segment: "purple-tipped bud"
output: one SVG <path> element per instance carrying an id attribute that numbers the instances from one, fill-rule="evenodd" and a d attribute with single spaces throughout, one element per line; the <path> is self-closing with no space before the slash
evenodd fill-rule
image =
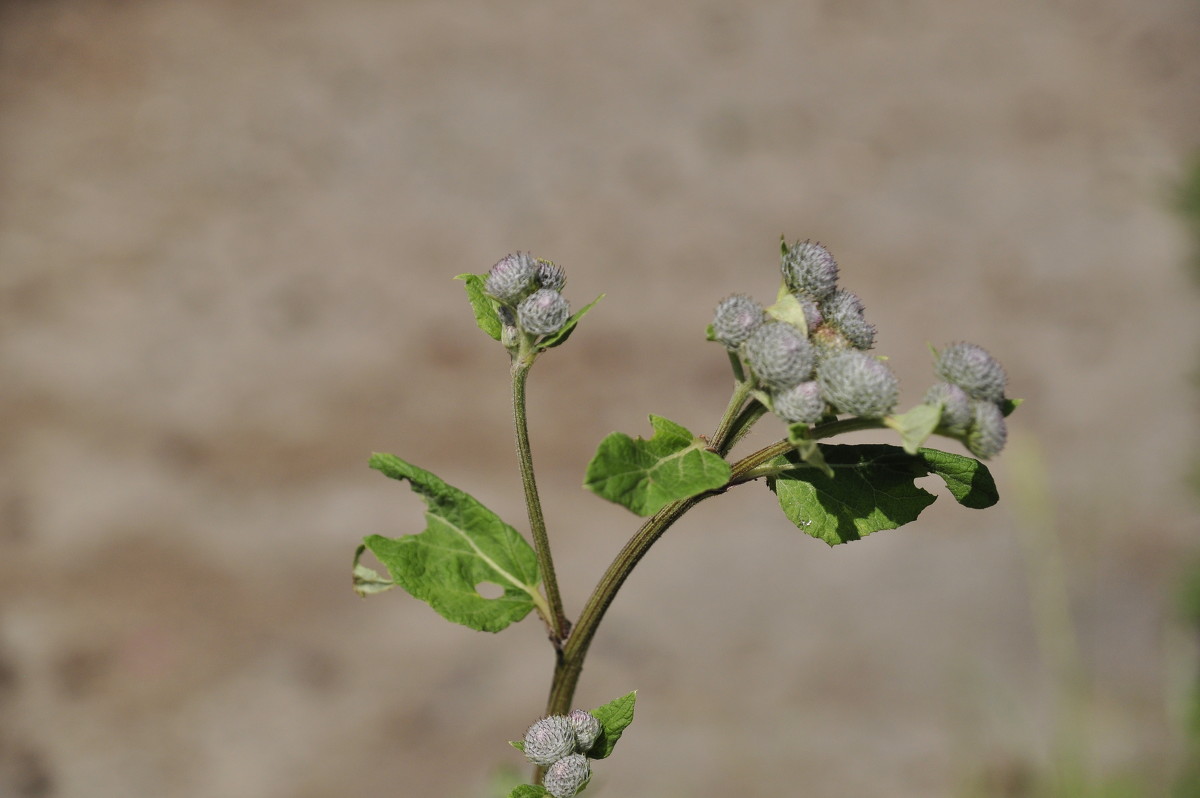
<path id="1" fill-rule="evenodd" d="M 934 370 L 943 380 L 957 385 L 973 398 L 995 403 L 1003 400 L 1007 380 L 1005 372 L 1001 365 L 983 348 L 974 344 L 961 342 L 949 345 L 938 354 Z"/>
<path id="2" fill-rule="evenodd" d="M 815 354 L 812 346 L 803 334 L 790 325 L 782 322 L 771 321 L 758 326 L 743 345 L 743 352 L 747 361 L 757 378 L 767 387 L 775 391 L 786 390 L 809 378 L 815 365 Z"/>
<path id="3" fill-rule="evenodd" d="M 876 330 L 874 326 L 865 321 L 863 305 L 858 296 L 844 289 L 839 289 L 831 294 L 820 306 L 826 323 L 844 336 L 851 345 L 860 350 L 867 350 L 873 347 Z"/>
<path id="4" fill-rule="evenodd" d="M 899 395 L 898 380 L 888 367 L 877 358 L 856 350 L 848 350 L 825 359 L 818 368 L 817 375 L 825 397 L 838 412 L 869 418 L 880 418 L 890 413 L 898 401 Z"/>
<path id="5" fill-rule="evenodd" d="M 941 416 L 939 425 L 957 434 L 964 433 L 974 417 L 970 397 L 958 386 L 952 383 L 944 382 L 939 382 L 930 387 L 925 396 L 924 403 L 930 405 L 941 405 Z"/>
<path id="6" fill-rule="evenodd" d="M 574 753 L 576 749 L 576 738 L 572 727 L 566 716 L 552 715 L 539 720 L 530 726 L 524 737 L 524 754 L 532 764 L 542 767 L 547 767 L 567 756 Z"/>
<path id="7" fill-rule="evenodd" d="M 827 404 L 817 381 L 806 381 L 784 391 L 775 394 L 772 398 L 775 413 L 788 422 L 802 422 L 815 425 L 826 413 Z"/>
<path id="8" fill-rule="evenodd" d="M 582 753 L 587 753 L 595 744 L 600 734 L 601 724 L 591 713 L 581 709 L 577 709 L 570 712 L 567 717 L 574 731 L 577 743 L 577 750 Z"/>
<path id="9" fill-rule="evenodd" d="M 764 321 L 764 309 L 756 300 L 744 295 L 734 295 L 725 299 L 717 307 L 712 324 L 714 337 L 728 348 L 734 349 L 746 340 Z"/>
<path id="10" fill-rule="evenodd" d="M 801 296 L 807 296 L 819 301 L 823 299 L 833 292 L 836 286 L 838 275 L 838 267 L 833 257 L 825 247 L 815 242 L 805 241 L 796 243 L 784 253 L 781 267 L 786 285 L 790 291 Z"/>
<path id="11" fill-rule="evenodd" d="M 566 277 L 565 272 L 562 268 L 551 262 L 546 260 L 538 259 L 537 264 L 536 279 L 540 287 L 562 292 L 561 291 L 565 285 Z"/>
<path id="12" fill-rule="evenodd" d="M 1006 424 L 1003 413 L 997 404 L 984 400 L 978 400 L 973 403 L 973 419 L 965 440 L 966 447 L 978 457 L 986 459 L 996 456 L 1004 447 L 1006 442 Z"/>
<path id="13" fill-rule="evenodd" d="M 590 777 L 590 764 L 586 756 L 579 754 L 572 754 L 553 763 L 548 769 L 543 779 L 543 787 L 555 798 L 573 798 Z"/>
<path id="14" fill-rule="evenodd" d="M 517 310 L 518 319 L 522 330 L 535 335 L 543 335 L 557 332 L 566 322 L 571 314 L 567 300 L 555 290 L 542 288 L 531 294 L 520 303 Z"/>
<path id="15" fill-rule="evenodd" d="M 807 329 L 810 334 L 820 326 L 824 322 L 824 317 L 817 302 L 810 298 L 801 296 L 798 300 L 803 311 L 805 318 Z"/>
<path id="16" fill-rule="evenodd" d="M 504 257 L 490 269 L 485 280 L 484 291 L 496 299 L 507 304 L 514 304 L 527 294 L 534 286 L 538 266 L 536 260 L 527 253 L 518 252 Z"/>

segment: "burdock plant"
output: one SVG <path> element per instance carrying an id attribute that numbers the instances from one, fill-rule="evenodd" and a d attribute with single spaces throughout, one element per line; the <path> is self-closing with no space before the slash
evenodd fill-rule
<path id="1" fill-rule="evenodd" d="M 526 419 L 526 381 L 536 358 L 565 343 L 599 298 L 572 315 L 564 294 L 565 272 L 553 263 L 522 252 L 504 257 L 485 274 L 461 274 L 478 327 L 508 350 L 517 451 L 532 542 L 476 500 L 433 474 L 390 454 L 374 454 L 369 464 L 389 477 L 407 481 L 427 504 L 427 529 L 397 538 L 369 535 L 354 555 L 354 589 L 364 597 L 399 586 L 452 622 L 495 633 L 535 611 L 545 625 L 555 665 L 545 711 L 513 745 L 534 765 L 533 783 L 515 787 L 509 798 L 570 798 L 588 785 L 593 760 L 606 759 L 633 718 L 635 691 L 589 711 L 571 707 L 585 659 L 598 626 L 625 580 L 647 551 L 680 517 L 704 500 L 761 479 L 775 495 L 785 516 L 805 534 L 836 546 L 912 522 L 936 497 L 914 483 L 928 474 L 940 477 L 957 503 L 978 510 L 999 500 L 990 472 L 978 459 L 923 446 L 934 433 L 960 441 L 972 454 L 985 459 L 999 454 L 1006 440 L 1006 416 L 1019 404 L 1005 396 L 1006 374 L 997 361 L 977 344 L 953 343 L 933 353 L 936 378 L 920 404 L 898 414 L 899 382 L 884 359 L 870 353 L 876 336 L 858 296 L 838 286 L 839 267 L 825 246 L 808 241 L 782 245 L 781 287 L 769 308 L 741 293 L 719 302 L 707 338 L 724 346 L 733 371 L 733 392 L 711 435 L 702 437 L 663 417 L 651 415 L 652 437 L 636 439 L 616 431 L 601 441 L 586 471 L 583 487 L 645 519 L 614 558 L 572 623 L 564 612 L 536 482 Z M 737 458 L 730 453 L 755 423 L 772 413 L 786 424 L 786 434 L 776 442 Z M 890 429 L 899 435 L 899 444 L 828 444 L 837 435 L 869 429 Z M 368 550 L 386 567 L 386 577 L 360 562 Z M 486 599 L 477 589 L 484 583 L 500 586 L 503 595 Z"/>

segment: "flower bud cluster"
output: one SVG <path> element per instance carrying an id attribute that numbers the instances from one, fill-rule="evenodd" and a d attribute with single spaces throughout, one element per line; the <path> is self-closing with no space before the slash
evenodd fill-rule
<path id="1" fill-rule="evenodd" d="M 935 371 L 942 381 L 934 384 L 927 392 L 924 403 L 941 407 L 940 425 L 948 432 L 962 437 L 968 449 L 979 458 L 990 458 L 999 453 L 1006 443 L 1006 426 L 1002 405 L 1004 401 L 1007 378 L 1003 368 L 986 350 L 974 344 L 960 342 L 951 344 L 935 355 Z"/>
<path id="2" fill-rule="evenodd" d="M 601 731 L 601 725 L 595 717 L 585 710 L 575 709 L 568 715 L 553 715 L 540 719 L 530 726 L 524 737 L 524 752 L 527 759 L 533 764 L 547 769 L 542 784 L 554 798 L 572 798 L 590 778 L 590 764 L 586 754 L 597 744 Z"/>
<path id="3" fill-rule="evenodd" d="M 746 295 L 734 295 L 719 303 L 712 324 L 712 337 L 740 356 L 742 362 L 749 367 L 757 386 L 769 394 L 773 411 L 787 422 L 815 423 L 832 412 L 875 418 L 890 414 L 898 399 L 898 382 L 888 367 L 880 360 L 864 353 L 874 346 L 875 328 L 865 320 L 863 304 L 855 294 L 838 287 L 838 265 L 829 251 L 818 242 L 805 241 L 784 247 L 781 269 L 791 311 L 778 312 L 779 304 L 768 310 Z"/>
<path id="4" fill-rule="evenodd" d="M 525 332 L 535 336 L 548 335 L 560 330 L 570 317 L 570 306 L 560 292 L 565 284 L 565 272 L 551 261 L 535 258 L 531 254 L 519 252 L 505 256 L 488 271 L 484 283 L 484 292 L 500 303 L 499 314 L 502 322 L 507 326 L 516 326 Z"/>

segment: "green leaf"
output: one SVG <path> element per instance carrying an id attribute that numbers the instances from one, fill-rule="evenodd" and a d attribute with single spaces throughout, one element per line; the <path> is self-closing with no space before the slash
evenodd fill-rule
<path id="1" fill-rule="evenodd" d="M 391 478 L 407 481 L 426 503 L 428 528 L 423 532 L 394 539 L 372 534 L 363 543 L 387 568 L 393 580 L 413 596 L 424 601 L 445 618 L 477 630 L 496 632 L 519 620 L 545 602 L 537 588 L 540 578 L 535 553 L 522 536 L 479 502 L 430 473 L 391 455 L 375 454 L 369 464 Z M 476 590 L 480 583 L 492 583 L 502 588 L 503 594 L 496 598 L 485 598 Z"/>
<path id="2" fill-rule="evenodd" d="M 1011 399 L 1005 398 L 1000 404 L 1002 414 L 1006 417 L 1010 415 L 1017 407 L 1024 403 L 1024 399 Z"/>
<path id="3" fill-rule="evenodd" d="M 508 798 L 540 798 L 551 794 L 543 787 L 539 785 L 534 785 L 522 784 L 514 788 L 509 794 Z"/>
<path id="4" fill-rule="evenodd" d="M 680 425 L 661 417 L 650 415 L 650 421 L 656 433 L 649 439 L 632 439 L 623 433 L 613 432 L 601 442 L 586 471 L 584 486 L 601 497 L 622 505 L 641 516 L 652 515 L 670 502 L 690 497 L 724 485 L 730 478 L 731 468 L 723 458 L 707 449 L 707 444 Z"/>
<path id="5" fill-rule="evenodd" d="M 466 290 L 475 318 L 477 326 L 495 340 L 500 341 L 502 326 L 498 313 L 495 300 L 486 295 L 484 291 L 485 275 L 480 275 L 467 273 L 458 275 L 453 279 L 463 280 Z"/>
<path id="6" fill-rule="evenodd" d="M 941 477 L 957 502 L 966 507 L 974 509 L 983 509 L 998 503 L 999 495 L 994 480 L 988 468 L 978 460 L 965 456 L 928 448 L 921 448 L 918 453 L 924 462 L 929 472 Z"/>
<path id="7" fill-rule="evenodd" d="M 601 294 L 593 301 L 571 316 L 563 326 L 556 332 L 547 336 L 538 343 L 537 347 L 538 351 L 543 351 L 560 345 L 566 342 L 583 316 L 606 295 Z"/>
<path id="8" fill-rule="evenodd" d="M 625 730 L 633 720 L 636 701 L 636 690 L 591 711 L 591 713 L 601 723 L 601 733 L 587 756 L 594 759 L 603 759 L 609 756 Z"/>
<path id="9" fill-rule="evenodd" d="M 802 304 L 788 289 L 785 283 L 779 290 L 776 303 L 765 310 L 774 319 L 791 325 L 807 336 L 808 322 Z"/>
<path id="10" fill-rule="evenodd" d="M 366 549 L 365 545 L 360 545 L 355 552 L 353 571 L 353 583 L 355 592 L 364 597 L 387 591 L 397 586 L 391 579 L 386 579 L 370 568 L 360 564 L 360 557 Z"/>
<path id="11" fill-rule="evenodd" d="M 811 468 L 804 468 L 799 453 L 792 452 L 776 459 L 773 464 L 782 467 L 793 466 L 768 480 L 769 487 L 777 494 L 782 510 L 788 518 L 807 534 L 833 545 L 858 540 L 878 530 L 896 528 L 914 520 L 937 497 L 914 484 L 916 479 L 932 473 L 942 478 L 958 502 L 973 509 L 989 506 L 998 499 L 990 473 L 983 464 L 970 458 L 930 449 L 922 449 L 911 455 L 899 447 L 876 444 L 863 445 L 821 445 L 821 450 L 834 475 L 830 477 Z"/>
<path id="12" fill-rule="evenodd" d="M 516 741 L 509 741 L 509 745 L 519 751 L 523 753 L 525 749 L 525 745 L 523 740 Z"/>
<path id="13" fill-rule="evenodd" d="M 826 463 L 819 443 L 811 438 L 809 425 L 802 423 L 795 423 L 788 426 L 788 440 L 804 462 L 820 471 L 828 477 L 834 477 L 833 469 Z"/>
<path id="14" fill-rule="evenodd" d="M 901 436 L 902 446 L 907 453 L 915 455 L 922 445 L 936 429 L 941 417 L 941 407 L 925 404 L 919 404 L 904 414 L 888 416 L 884 420 L 884 424 L 898 432 Z"/>

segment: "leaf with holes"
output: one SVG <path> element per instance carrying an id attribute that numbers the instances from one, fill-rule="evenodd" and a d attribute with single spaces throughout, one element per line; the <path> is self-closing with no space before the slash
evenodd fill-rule
<path id="1" fill-rule="evenodd" d="M 376 535 L 364 538 L 364 545 L 386 567 L 394 583 L 429 605 L 445 618 L 477 630 L 496 632 L 523 618 L 537 606 L 549 615 L 538 585 L 540 580 L 536 554 L 522 536 L 471 496 L 445 483 L 439 478 L 390 454 L 375 454 L 369 464 L 391 478 L 407 481 L 426 503 L 428 528 L 423 532 L 394 539 Z M 382 578 L 356 563 L 356 579 L 381 587 Z M 500 586 L 502 593 L 498 598 L 484 598 L 477 589 L 483 582 Z"/>

